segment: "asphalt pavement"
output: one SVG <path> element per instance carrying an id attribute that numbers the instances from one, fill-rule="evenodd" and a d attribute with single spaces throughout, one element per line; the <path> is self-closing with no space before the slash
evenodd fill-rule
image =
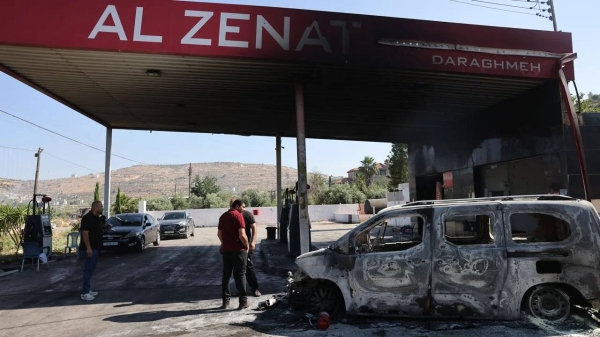
<path id="1" fill-rule="evenodd" d="M 257 255 L 258 276 L 263 296 L 259 298 L 250 297 L 251 308 L 243 310 L 220 310 L 221 257 L 218 251 L 216 228 L 197 228 L 195 238 L 163 240 L 158 247 L 149 246 L 143 253 L 102 253 L 92 283 L 92 289 L 100 293 L 96 300 L 87 303 L 79 299 L 83 264 L 74 260 L 52 262 L 49 271 L 43 267 L 39 272 L 29 269 L 0 278 L 0 336 L 127 336 L 357 336 L 477 336 L 484 335 L 507 336 L 600 336 L 597 323 L 583 312 L 577 312 L 565 325 L 553 326 L 526 319 L 515 322 L 481 322 L 465 321 L 397 320 L 349 317 L 335 323 L 326 331 L 316 331 L 303 312 L 292 310 L 283 305 L 264 311 L 255 310 L 258 303 L 282 292 L 284 284 L 283 278 L 262 273 L 263 263 Z M 353 225 L 313 224 L 313 244 L 323 247 L 353 227 Z"/>

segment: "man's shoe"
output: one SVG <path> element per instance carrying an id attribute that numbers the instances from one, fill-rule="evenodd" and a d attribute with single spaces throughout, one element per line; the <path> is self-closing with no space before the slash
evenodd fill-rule
<path id="1" fill-rule="evenodd" d="M 230 307 L 230 302 L 229 300 L 225 300 L 222 305 L 219 309 L 225 310 L 230 308 L 231 306 Z"/>
<path id="2" fill-rule="evenodd" d="M 259 290 L 255 290 L 251 293 L 256 297 L 260 297 L 262 295 Z"/>
<path id="3" fill-rule="evenodd" d="M 89 294 L 95 297 L 98 296 L 99 293 L 98 292 L 90 291 L 89 290 Z"/>
<path id="4" fill-rule="evenodd" d="M 238 310 L 241 310 L 249 308 L 251 306 L 247 303 L 240 303 L 239 308 L 238 306 Z"/>
<path id="5" fill-rule="evenodd" d="M 85 294 L 81 294 L 81 300 L 87 301 L 91 301 L 95 299 L 95 297 L 89 293 Z"/>

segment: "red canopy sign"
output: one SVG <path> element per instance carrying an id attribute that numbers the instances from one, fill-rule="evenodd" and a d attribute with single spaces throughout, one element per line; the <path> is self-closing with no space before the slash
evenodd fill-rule
<path id="1" fill-rule="evenodd" d="M 223 57 L 233 57 L 320 62 L 338 62 L 376 66 L 541 78 L 557 78 L 558 62 L 553 58 L 505 55 L 474 52 L 380 45 L 378 41 L 384 38 L 507 49 L 530 50 L 558 53 L 572 53 L 571 34 L 562 33 L 467 25 L 325 12 L 164 0 L 131 0 L 125 1 L 103 0 L 27 0 L 9 0 L 0 2 L 0 44 L 74 49 Z M 574 77 L 570 67 L 566 72 L 569 79 Z"/>

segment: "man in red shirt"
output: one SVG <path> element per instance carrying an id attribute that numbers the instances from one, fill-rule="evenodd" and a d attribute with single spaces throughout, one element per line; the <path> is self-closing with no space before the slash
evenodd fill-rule
<path id="1" fill-rule="evenodd" d="M 230 209 L 220 217 L 218 227 L 218 236 L 221 243 L 220 251 L 223 256 L 222 296 L 223 300 L 222 310 L 230 308 L 230 292 L 229 281 L 233 273 L 234 278 L 239 296 L 239 309 L 244 309 L 249 307 L 247 299 L 245 279 L 247 257 L 249 245 L 245 230 L 245 223 L 242 214 L 242 200 L 235 200 L 232 204 Z"/>

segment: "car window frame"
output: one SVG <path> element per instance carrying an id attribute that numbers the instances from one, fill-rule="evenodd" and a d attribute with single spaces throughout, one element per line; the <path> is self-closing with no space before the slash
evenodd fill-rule
<path id="1" fill-rule="evenodd" d="M 506 213 L 504 221 L 506 229 L 506 243 L 511 246 L 518 247 L 530 247 L 538 245 L 561 245 L 569 242 L 573 240 L 575 231 L 574 223 L 574 219 L 554 209 L 544 209 L 514 208 L 510 208 Z M 569 236 L 561 241 L 551 242 L 529 242 L 517 243 L 513 239 L 511 216 L 514 214 L 524 214 L 531 214 L 535 213 L 553 216 L 566 222 L 569 226 Z"/>

